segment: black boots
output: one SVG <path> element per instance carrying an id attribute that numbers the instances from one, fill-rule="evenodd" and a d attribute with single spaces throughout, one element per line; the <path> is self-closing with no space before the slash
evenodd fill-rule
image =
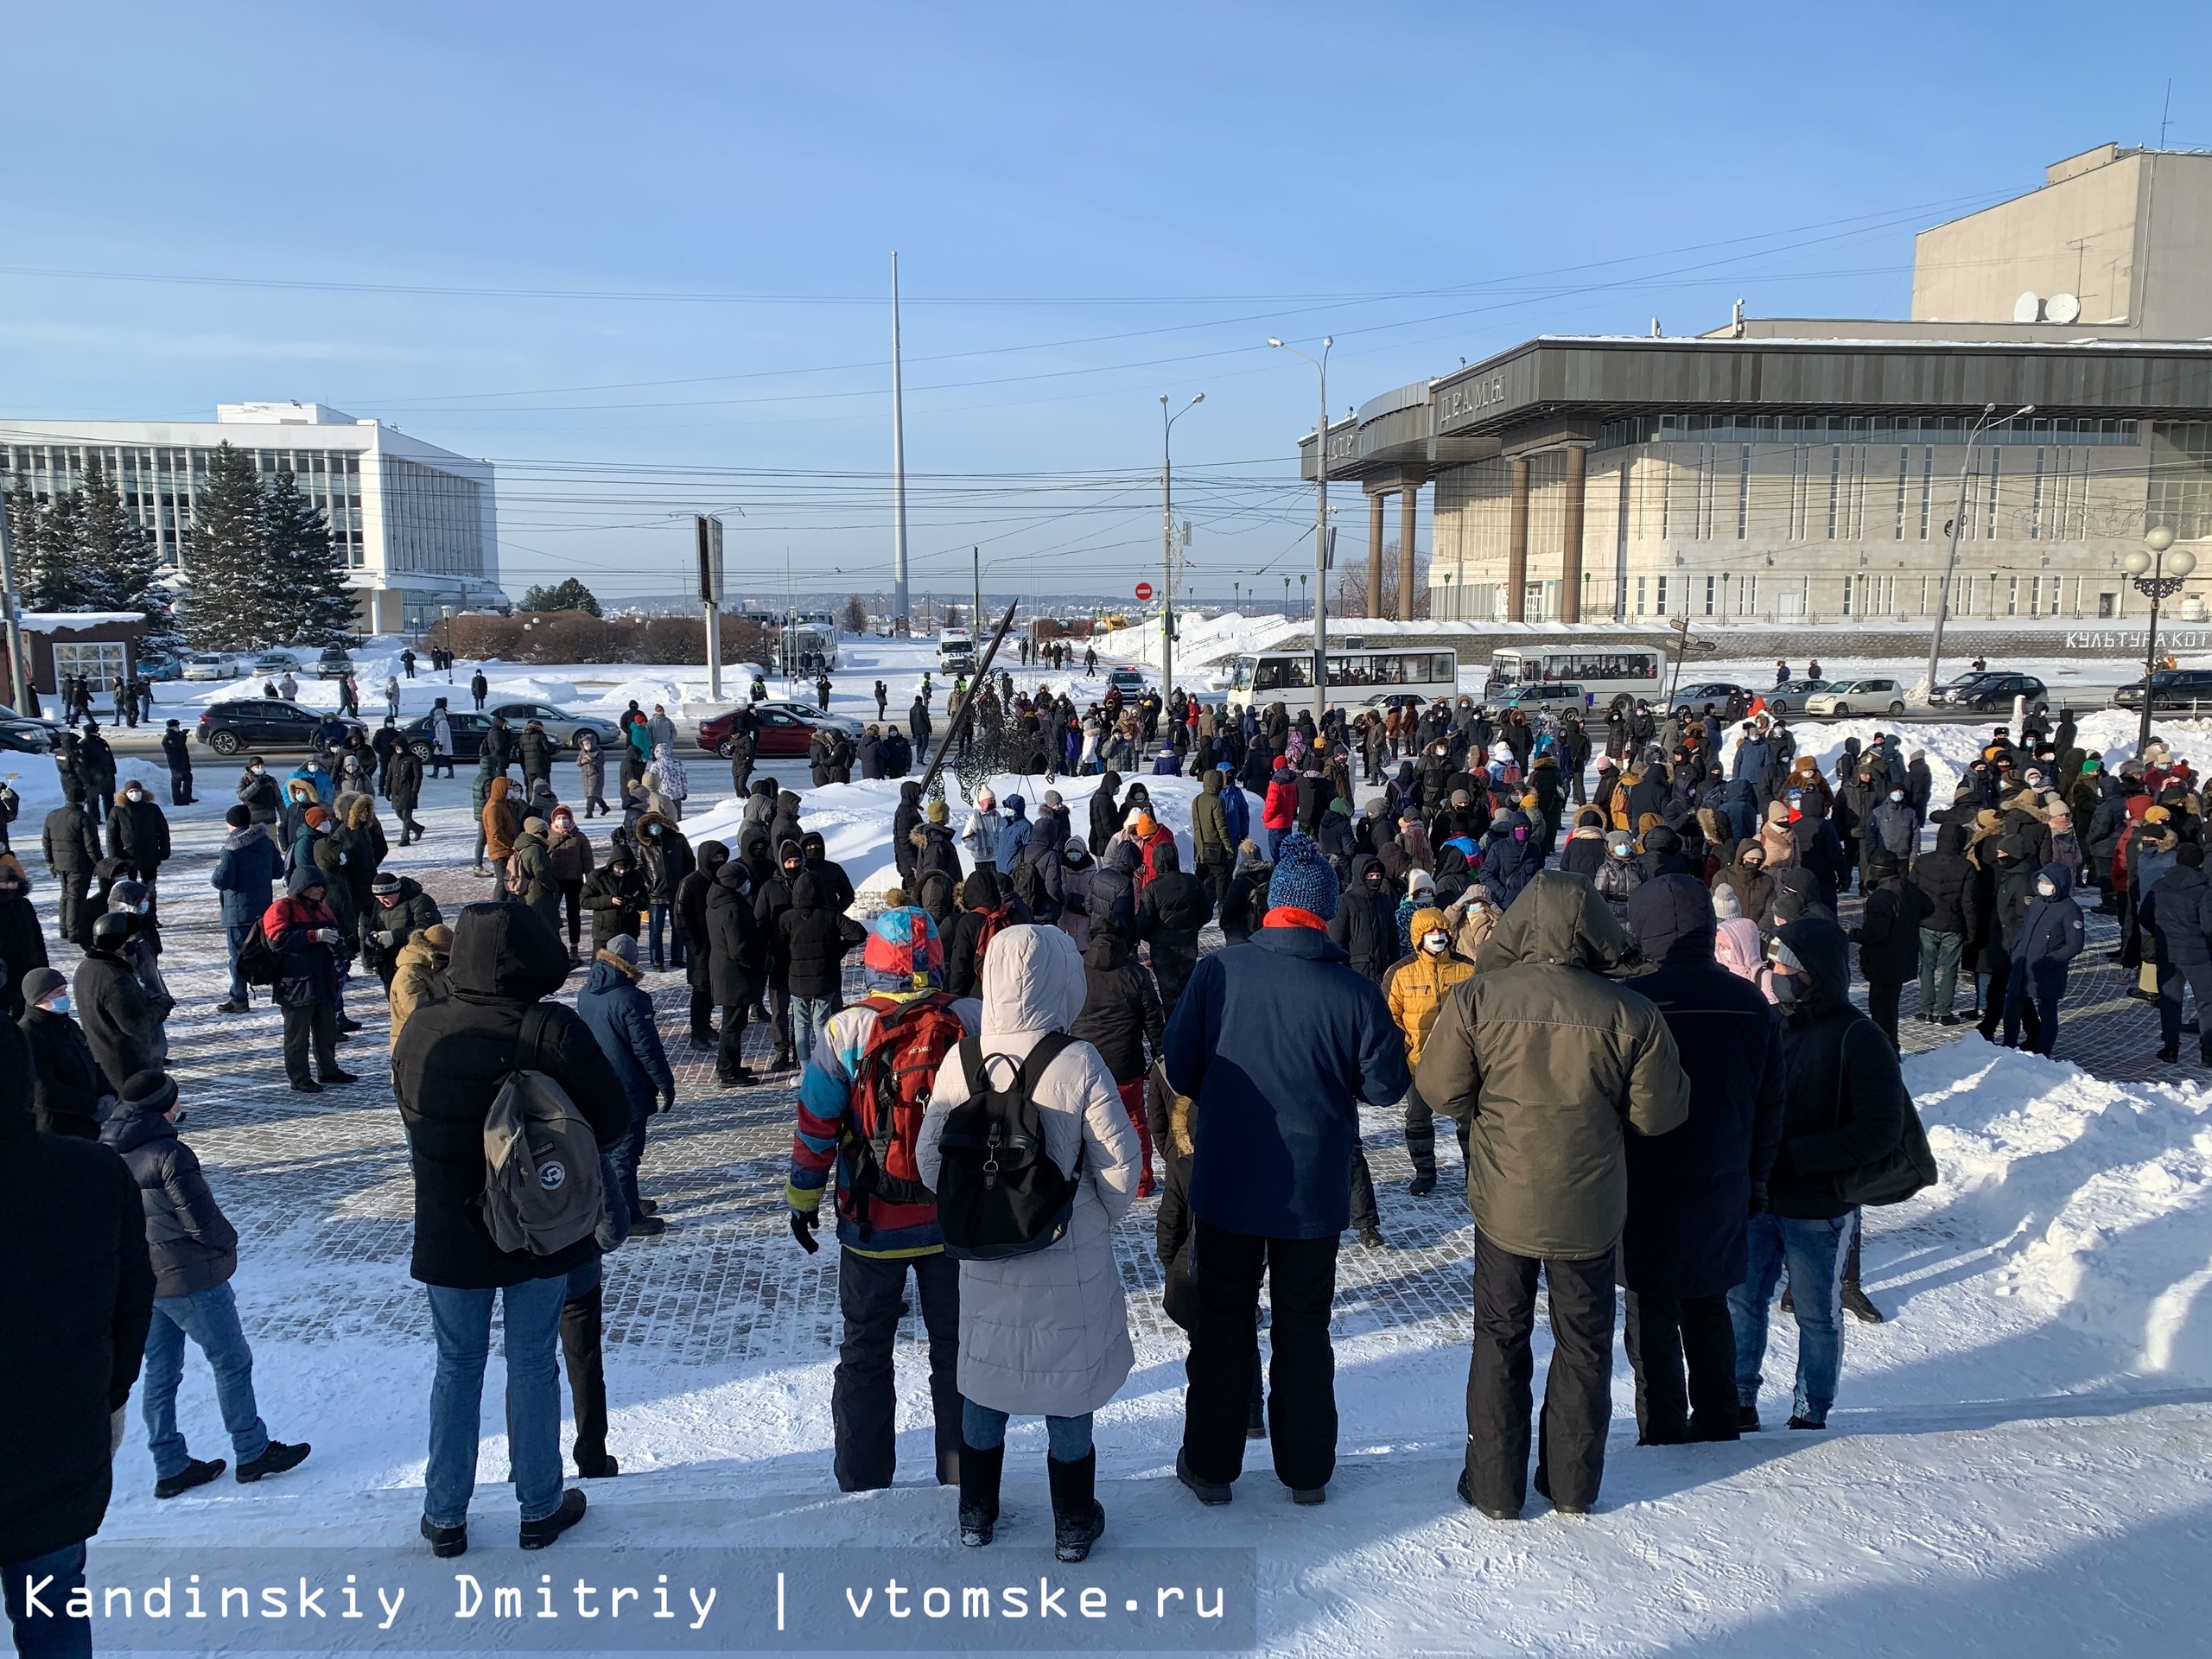
<path id="1" fill-rule="evenodd" d="M 992 1541 L 997 1517 L 1005 1445 L 982 1451 L 963 1443 L 959 1463 L 959 1534 L 963 1545 L 980 1548 Z"/>
<path id="2" fill-rule="evenodd" d="M 1105 1531 L 1105 1516 L 1095 1496 L 1096 1452 L 1094 1448 L 1077 1462 L 1065 1462 L 1047 1458 L 1048 1479 L 1054 1516 L 1056 1559 L 1065 1564 L 1085 1560 L 1094 1542 Z"/>

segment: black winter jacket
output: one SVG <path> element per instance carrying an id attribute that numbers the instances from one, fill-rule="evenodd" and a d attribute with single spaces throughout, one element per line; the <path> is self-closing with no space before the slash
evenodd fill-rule
<path id="1" fill-rule="evenodd" d="M 1367 880 L 1368 871 L 1380 871 L 1376 860 L 1363 856 L 1353 860 L 1349 887 L 1340 898 L 1335 915 L 1329 923 L 1329 937 L 1346 951 L 1352 969 L 1380 985 L 1387 969 L 1399 958 L 1395 913 L 1397 899 L 1386 883 L 1371 891 Z"/>
<path id="2" fill-rule="evenodd" d="M 2202 870 L 2177 864 L 2144 895 L 2138 906 L 2142 926 L 2152 934 L 2157 963 L 2173 966 L 2198 966 L 2212 961 L 2212 883 L 2208 883 Z"/>
<path id="3" fill-rule="evenodd" d="M 455 924 L 448 998 L 419 1006 L 406 1021 L 391 1056 L 393 1088 L 407 1131 L 415 1189 L 415 1236 L 410 1272 L 421 1282 L 457 1288 L 493 1288 L 559 1275 L 596 1257 L 600 1246 L 589 1237 L 552 1255 L 500 1251 L 480 1211 L 486 1176 L 483 1124 L 504 1077 L 526 1063 L 554 1077 L 584 1115 L 602 1151 L 627 1136 L 632 1117 L 622 1084 L 586 1024 L 569 1007 L 549 1003 L 536 1055 L 521 1053 L 519 1043 L 524 1017 L 565 982 L 569 965 L 567 946 L 533 911 L 514 904 L 476 903 L 462 908 Z"/>
<path id="4" fill-rule="evenodd" d="M 727 1008 L 748 1006 L 761 995 L 766 985 L 770 952 L 748 891 L 750 874 L 745 864 L 734 860 L 724 862 L 705 901 L 705 918 L 711 959 L 709 985 L 716 1005 Z"/>
<path id="5" fill-rule="evenodd" d="M 143 1205 L 149 1255 L 156 1275 L 157 1298 L 187 1296 L 228 1281 L 236 1270 L 238 1236 L 210 1190 L 195 1154 L 178 1136 L 175 1124 L 162 1113 L 121 1108 L 103 1128 L 101 1140 L 121 1154 L 136 1181 Z"/>
<path id="6" fill-rule="evenodd" d="M 620 868 L 611 863 L 596 868 L 586 880 L 581 900 L 591 914 L 594 951 L 602 949 L 617 935 L 636 936 L 640 925 L 639 914 L 646 906 L 646 886 L 642 874 L 633 866 Z"/>
<path id="7" fill-rule="evenodd" d="M 843 957 L 853 947 L 866 941 L 867 929 L 822 902 L 819 879 L 811 872 L 801 874 L 791 884 L 792 905 L 777 919 L 783 936 L 782 953 L 788 962 L 788 989 L 793 997 L 841 999 Z"/>
<path id="8" fill-rule="evenodd" d="M 1881 879 L 1867 892 L 1861 924 L 1849 934 L 1859 945 L 1860 972 L 1869 982 L 1901 983 L 1917 976 L 1920 955 L 1919 928 L 1932 909 L 1929 898 L 1910 879 L 1900 876 Z"/>
<path id="9" fill-rule="evenodd" d="M 101 1135 L 101 1096 L 115 1095 L 118 1087 L 104 1076 L 84 1033 L 69 1015 L 32 1007 L 25 1011 L 18 1024 L 29 1049 L 32 1068 L 32 1105 L 36 1128 L 43 1132 L 97 1141 Z"/>
<path id="10" fill-rule="evenodd" d="M 687 982 L 696 989 L 711 988 L 711 939 L 708 924 L 707 908 L 716 875 L 729 859 L 729 848 L 721 841 L 709 840 L 696 845 L 697 865 L 679 884 L 676 903 L 677 922 L 688 950 L 686 969 Z"/>
<path id="11" fill-rule="evenodd" d="M 135 803 L 127 799 L 127 791 L 111 805 L 105 830 L 108 855 L 123 860 L 143 874 L 152 874 L 172 855 L 169 827 L 162 809 L 149 797 Z"/>
<path id="12" fill-rule="evenodd" d="M 1921 925 L 1933 931 L 1974 938 L 1980 923 L 1976 868 L 1962 853 L 1967 832 L 1964 825 L 1946 823 L 1937 832 L 1936 850 L 1922 855 L 1912 866 L 1912 880 L 1929 900 L 1929 911 Z"/>
<path id="13" fill-rule="evenodd" d="M 1153 976 L 1137 959 L 1118 929 L 1095 933 L 1084 958 L 1086 996 L 1083 1010 L 1070 1029 L 1071 1035 L 1096 1047 L 1118 1085 L 1131 1082 L 1145 1074 L 1148 1052 L 1159 1054 L 1165 1015 Z"/>
<path id="14" fill-rule="evenodd" d="M 1769 1205 L 1777 1215 L 1798 1219 L 1836 1219 L 1852 1209 L 1835 1196 L 1834 1178 L 1890 1154 L 1900 1141 L 1908 1097 L 1897 1055 L 1880 1029 L 1849 1001 L 1848 943 L 1840 925 L 1825 917 L 1808 916 L 1785 925 L 1780 937 L 1808 971 L 1811 984 L 1789 1011 L 1783 1031 L 1785 1092 L 1782 1149 L 1769 1179 Z"/>
<path id="15" fill-rule="evenodd" d="M 73 988 L 73 1009 L 102 1072 L 118 1086 L 140 1071 L 161 1066 L 161 1014 L 130 963 L 113 951 L 89 951 L 77 969 Z"/>

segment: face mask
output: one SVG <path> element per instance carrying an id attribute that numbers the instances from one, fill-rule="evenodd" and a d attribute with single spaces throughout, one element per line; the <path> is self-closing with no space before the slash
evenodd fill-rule
<path id="1" fill-rule="evenodd" d="M 1449 936 L 1444 933 L 1432 932 L 1423 936 L 1423 948 L 1434 954 L 1442 954 L 1447 950 L 1450 943 Z"/>
<path id="2" fill-rule="evenodd" d="M 662 835 L 661 826 L 657 825 L 651 828 L 650 833 L 657 838 Z"/>
<path id="3" fill-rule="evenodd" d="M 52 1013 L 67 1015 L 71 1010 L 72 1003 L 70 996 L 66 993 L 56 996 L 45 1005 Z"/>
<path id="4" fill-rule="evenodd" d="M 126 799 L 132 803 L 142 803 L 146 798 L 142 791 L 135 789 L 126 791 Z"/>
<path id="5" fill-rule="evenodd" d="M 257 765 L 248 768 L 251 774 L 257 777 L 262 775 L 264 770 L 263 766 Z"/>
<path id="6" fill-rule="evenodd" d="M 1800 998 L 1803 992 L 1803 982 L 1796 976 L 1777 972 L 1770 976 L 1770 987 L 1778 1001 L 1784 1004 L 1792 1003 Z"/>
<path id="7" fill-rule="evenodd" d="M 2046 878 L 2039 878 L 2036 884 L 2037 892 L 2043 897 L 2049 898 L 2055 896 L 2056 890 L 2055 883 Z"/>

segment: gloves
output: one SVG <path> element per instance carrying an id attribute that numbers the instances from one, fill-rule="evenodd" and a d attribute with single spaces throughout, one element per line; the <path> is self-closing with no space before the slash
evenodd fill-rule
<path id="1" fill-rule="evenodd" d="M 818 1217 L 815 1212 L 793 1210 L 790 1212 L 789 1224 L 794 1237 L 808 1254 L 818 1253 L 819 1247 L 814 1236 Z"/>
<path id="2" fill-rule="evenodd" d="M 676 1091 L 671 1088 L 664 1095 L 661 1109 L 664 1112 L 671 1109 L 676 1103 Z"/>
<path id="3" fill-rule="evenodd" d="M 389 949 L 395 944 L 396 933 L 387 931 L 376 932 L 372 937 L 376 944 L 381 948 Z"/>

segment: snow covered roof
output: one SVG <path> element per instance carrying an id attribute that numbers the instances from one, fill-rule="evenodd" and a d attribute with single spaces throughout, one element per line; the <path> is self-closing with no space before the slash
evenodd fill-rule
<path id="1" fill-rule="evenodd" d="M 28 612 L 19 613 L 17 622 L 27 632 L 47 633 L 91 627 L 143 623 L 145 619 L 141 613 L 89 612 Z"/>

